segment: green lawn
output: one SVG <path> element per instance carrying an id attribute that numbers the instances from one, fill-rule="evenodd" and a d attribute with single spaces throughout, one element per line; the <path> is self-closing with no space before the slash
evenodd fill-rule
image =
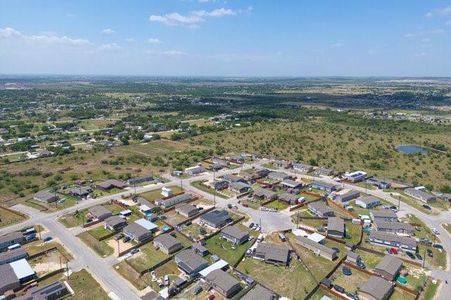
<path id="1" fill-rule="evenodd" d="M 360 224 L 352 224 L 352 222 L 346 222 L 346 240 L 347 240 L 355 244 L 356 244 L 360 241 L 361 231 L 362 233 L 362 228 Z"/>
<path id="2" fill-rule="evenodd" d="M 342 267 L 340 266 L 331 276 L 330 278 L 333 282 L 333 284 L 336 284 L 344 288 L 346 291 L 351 292 L 355 294 L 357 291 L 358 287 L 365 283 L 369 278 L 370 276 L 363 272 L 360 272 L 354 269 L 351 269 L 352 275 L 348 276 L 344 275 L 342 271 Z"/>
<path id="3" fill-rule="evenodd" d="M 439 285 L 440 283 L 439 281 L 434 284 L 430 279 L 429 279 L 426 285 L 425 289 L 423 293 L 423 298 L 426 300 L 430 300 L 434 299 L 435 296 Z"/>
<path id="4" fill-rule="evenodd" d="M 102 257 L 106 257 L 112 254 L 115 251 L 104 241 L 99 241 L 95 238 L 89 233 L 87 232 L 83 232 L 76 237 L 78 237 L 88 246 L 94 250 L 98 255 Z"/>
<path id="5" fill-rule="evenodd" d="M 99 240 L 111 234 L 113 232 L 108 229 L 107 229 L 102 226 L 99 226 L 95 228 L 88 231 L 86 231 L 96 239 Z"/>
<path id="6" fill-rule="evenodd" d="M 92 277 L 90 273 L 83 269 L 79 271 L 72 273 L 67 279 L 69 284 L 75 293 L 73 296 L 69 297 L 69 299 L 79 300 L 88 299 L 106 299 L 104 300 L 110 299 L 107 294 L 96 280 Z"/>
<path id="7" fill-rule="evenodd" d="M 151 202 L 155 201 L 155 200 L 163 198 L 163 197 L 161 194 L 161 189 L 157 189 L 155 190 L 154 190 L 140 194 L 140 196 L 144 197 L 145 198 Z M 174 194 L 177 194 L 183 192 L 183 189 L 178 186 L 169 186 L 169 188 L 171 188 Z"/>
<path id="8" fill-rule="evenodd" d="M 155 249 L 152 243 L 148 243 L 143 246 L 139 248 L 142 253 L 136 254 L 126 261 L 138 272 L 141 272 L 152 267 L 157 264 L 169 257 L 169 255 L 167 255 L 161 251 Z"/>
<path id="9" fill-rule="evenodd" d="M 123 261 L 113 267 L 116 272 L 117 272 L 127 280 L 134 286 L 139 290 L 142 290 L 147 287 L 147 285 L 145 281 L 141 278 L 140 279 L 140 274 L 130 266 L 124 261 Z"/>
<path id="10" fill-rule="evenodd" d="M 210 187 L 204 184 L 203 181 L 193 181 L 195 182 L 191 182 L 191 185 L 197 188 L 202 191 L 203 191 L 212 195 L 217 195 L 215 196 L 219 197 L 223 199 L 226 199 L 231 198 L 226 195 L 222 193 L 217 191 Z"/>
<path id="11" fill-rule="evenodd" d="M 251 258 L 246 258 L 238 265 L 238 270 L 249 275 L 256 280 L 281 295 L 293 299 L 305 299 L 305 296 L 318 284 L 309 276 L 308 272 L 302 264 L 297 260 L 292 260 L 288 267 L 276 266 Z"/>
<path id="12" fill-rule="evenodd" d="M 63 216 L 58 221 L 68 228 L 71 228 L 83 225 L 84 222 L 86 222 L 86 216 L 88 212 L 87 208 L 84 210 L 78 211 L 73 213 L 67 214 Z"/>
<path id="13" fill-rule="evenodd" d="M 274 208 L 278 210 L 283 210 L 289 207 L 289 204 L 286 202 L 279 200 L 275 200 L 265 205 L 265 207 L 272 208 Z"/>

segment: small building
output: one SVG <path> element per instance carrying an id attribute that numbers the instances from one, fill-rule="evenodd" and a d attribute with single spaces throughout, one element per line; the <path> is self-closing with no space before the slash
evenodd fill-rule
<path id="1" fill-rule="evenodd" d="M 289 249 L 283 246 L 269 243 L 259 243 L 256 248 L 254 255 L 255 257 L 263 260 L 267 263 L 278 265 L 288 265 L 289 257 Z"/>
<path id="2" fill-rule="evenodd" d="M 132 215 L 132 211 L 129 209 L 125 209 L 127 210 L 124 210 L 120 212 L 119 213 L 120 216 L 124 218 L 127 217 L 131 216 Z"/>
<path id="3" fill-rule="evenodd" d="M 314 252 L 316 255 L 321 256 L 331 261 L 337 258 L 337 251 L 322 244 L 318 243 L 317 243 L 306 237 L 302 236 L 297 236 L 296 238 L 296 242 L 302 246 Z"/>
<path id="4" fill-rule="evenodd" d="M 380 189 L 388 189 L 391 187 L 391 183 L 387 180 L 383 178 L 373 177 L 369 177 L 371 178 L 367 178 L 366 182 L 371 185 L 378 187 Z"/>
<path id="5" fill-rule="evenodd" d="M 77 197 L 86 197 L 93 192 L 92 188 L 88 186 L 74 186 L 68 189 L 68 194 Z"/>
<path id="6" fill-rule="evenodd" d="M 44 191 L 40 191 L 35 194 L 34 193 L 33 199 L 41 202 L 48 203 L 52 203 L 57 201 L 60 199 L 56 194 L 56 192 Z"/>
<path id="7" fill-rule="evenodd" d="M 338 190 L 338 186 L 337 185 L 324 182 L 317 181 L 313 181 L 309 186 L 310 188 L 318 190 L 327 192 L 328 193 Z"/>
<path id="8" fill-rule="evenodd" d="M 175 208 L 176 213 L 177 213 L 187 218 L 193 217 L 199 213 L 199 209 L 195 206 L 190 204 L 181 204 Z"/>
<path id="9" fill-rule="evenodd" d="M 333 209 L 332 209 L 327 205 L 323 202 L 313 202 L 308 204 L 308 210 L 314 214 L 319 217 L 325 218 L 326 217 L 331 217 L 335 216 L 335 213 Z"/>
<path id="10" fill-rule="evenodd" d="M 242 289 L 239 281 L 221 269 L 218 269 L 211 272 L 205 277 L 206 281 L 210 284 L 212 288 L 226 298 L 230 298 L 236 294 Z"/>
<path id="11" fill-rule="evenodd" d="M 179 250 L 183 247 L 180 241 L 174 237 L 169 234 L 161 234 L 154 239 L 153 242 L 154 247 L 159 248 L 159 250 L 168 255 L 173 253 Z"/>
<path id="12" fill-rule="evenodd" d="M 436 200 L 436 196 L 435 196 L 420 189 L 412 188 L 408 188 L 404 190 L 404 192 L 405 194 L 410 196 L 425 203 L 429 203 L 437 201 Z"/>
<path id="13" fill-rule="evenodd" d="M 166 197 L 170 197 L 173 196 L 173 192 L 171 188 L 167 187 L 163 187 L 161 190 L 161 194 L 162 196 L 168 198 Z"/>
<path id="14" fill-rule="evenodd" d="M 14 271 L 10 264 L 2 264 L 4 265 L 0 265 L 0 295 L 2 295 L 9 290 L 12 290 L 20 287 L 21 284 Z"/>
<path id="15" fill-rule="evenodd" d="M 228 212 L 224 210 L 214 210 L 207 213 L 206 213 L 200 217 L 200 224 L 203 224 L 209 226 L 213 228 L 218 228 L 223 226 L 228 223 L 232 220 Z"/>
<path id="16" fill-rule="evenodd" d="M 25 283 L 31 280 L 36 277 L 36 273 L 35 272 L 25 258 L 9 263 L 15 274 L 21 284 Z"/>
<path id="17" fill-rule="evenodd" d="M 279 181 L 282 181 L 293 178 L 291 176 L 283 172 L 270 172 L 267 176 L 268 179 Z"/>
<path id="18" fill-rule="evenodd" d="M 197 243 L 192 244 L 192 248 L 194 252 L 202 256 L 204 256 L 208 255 L 209 251 L 209 250 L 200 243 L 199 242 Z"/>
<path id="19" fill-rule="evenodd" d="M 17 244 L 21 244 L 24 240 L 24 237 L 22 233 L 18 232 L 14 232 L 0 237 L 0 251 L 3 251 L 9 247 L 9 246 Z"/>
<path id="20" fill-rule="evenodd" d="M 152 237 L 153 233 L 158 227 L 154 224 L 144 219 L 140 219 L 124 227 L 123 232 L 126 236 L 130 237 L 130 238 L 138 243 L 148 240 Z"/>
<path id="21" fill-rule="evenodd" d="M 211 160 L 212 168 L 216 170 L 218 170 L 227 167 L 229 164 L 229 162 L 225 160 L 219 158 L 213 157 Z"/>
<path id="22" fill-rule="evenodd" d="M 256 189 L 255 189 L 253 194 L 255 198 L 258 198 L 268 200 L 273 200 L 277 199 L 277 193 L 271 190 L 263 188 L 258 188 Z"/>
<path id="23" fill-rule="evenodd" d="M 334 170 L 328 168 L 322 167 L 318 167 L 314 172 L 315 175 L 320 176 L 332 176 L 334 174 Z"/>
<path id="24" fill-rule="evenodd" d="M 345 229 L 345 224 L 343 219 L 338 217 L 330 217 L 328 218 L 327 229 L 327 235 L 339 238 L 343 238 L 344 237 L 346 232 Z"/>
<path id="25" fill-rule="evenodd" d="M 360 263 L 361 262 L 361 258 L 360 255 L 350 250 L 348 250 L 347 254 L 346 261 L 349 262 L 356 264 Z"/>
<path id="26" fill-rule="evenodd" d="M 385 255 L 382 259 L 376 266 L 373 270 L 382 277 L 390 281 L 393 281 L 398 275 L 403 266 L 402 261 L 402 260 L 392 255 Z"/>
<path id="27" fill-rule="evenodd" d="M 282 186 L 287 189 L 301 189 L 303 185 L 302 184 L 302 183 L 289 179 L 287 179 L 281 182 Z"/>
<path id="28" fill-rule="evenodd" d="M 176 254 L 174 258 L 177 265 L 181 270 L 191 277 L 196 276 L 200 271 L 208 266 L 208 262 L 203 258 L 197 254 L 191 249 L 186 249 Z"/>
<path id="29" fill-rule="evenodd" d="M 365 180 L 367 176 L 367 173 L 362 171 L 353 171 L 355 172 L 345 173 L 343 176 L 345 179 L 353 183 L 355 183 L 360 182 Z"/>
<path id="30" fill-rule="evenodd" d="M 370 234 L 369 239 L 370 242 L 377 245 L 381 245 L 387 247 L 395 247 L 403 249 L 412 251 L 416 251 L 417 247 L 417 243 L 415 239 L 411 237 L 401 236 L 395 234 L 376 231 L 372 231 Z"/>
<path id="31" fill-rule="evenodd" d="M 359 206 L 360 207 L 367 209 L 371 209 L 377 206 L 381 205 L 381 200 L 373 196 L 362 196 L 358 198 L 357 198 L 355 202 L 355 204 Z"/>
<path id="32" fill-rule="evenodd" d="M 231 183 L 238 182 L 247 183 L 245 179 L 239 176 L 238 176 L 231 174 L 225 174 L 222 178 L 223 180 L 228 182 L 229 184 Z"/>
<path id="33" fill-rule="evenodd" d="M 228 185 L 230 186 L 228 186 L 231 191 L 237 193 L 246 193 L 252 190 L 252 188 L 249 184 L 241 182 L 233 182 Z"/>
<path id="34" fill-rule="evenodd" d="M 289 168 L 292 166 L 292 162 L 291 161 L 283 160 L 273 160 L 272 163 L 275 167 L 288 169 Z"/>
<path id="35" fill-rule="evenodd" d="M 249 239 L 249 235 L 248 233 L 243 231 L 236 226 L 229 226 L 225 228 L 220 233 L 222 238 L 227 240 L 234 244 L 242 244 L 248 241 Z"/>
<path id="36" fill-rule="evenodd" d="M 336 192 L 333 198 L 334 201 L 342 204 L 359 197 L 360 196 L 360 192 L 355 190 L 350 190 L 346 189 L 348 190 L 343 190 Z"/>
<path id="37" fill-rule="evenodd" d="M 0 265 L 7 264 L 21 259 L 28 258 L 28 253 L 24 250 L 25 249 L 21 247 L 16 249 L 15 249 L 4 252 L 0 252 Z"/>
<path id="38" fill-rule="evenodd" d="M 142 176 L 128 179 L 127 181 L 128 185 L 132 185 L 131 186 L 147 182 L 150 182 L 154 180 L 154 177 L 151 175 L 145 175 L 147 176 Z"/>
<path id="39" fill-rule="evenodd" d="M 279 201 L 280 200 L 286 202 L 291 205 L 293 205 L 298 203 L 299 196 L 295 194 L 285 193 L 284 193 L 278 196 Z"/>
<path id="40" fill-rule="evenodd" d="M 396 214 L 396 213 L 389 209 L 381 209 L 379 210 L 374 210 L 370 212 L 370 215 L 374 223 L 375 222 L 379 221 L 390 222 L 398 222 L 398 218 Z"/>
<path id="41" fill-rule="evenodd" d="M 108 229 L 112 231 L 117 231 L 125 227 L 127 224 L 126 220 L 118 216 L 112 216 L 105 219 L 105 223 L 104 225 L 105 229 Z"/>
<path id="42" fill-rule="evenodd" d="M 313 166 L 300 163 L 294 163 L 293 162 L 292 167 L 294 170 L 303 174 L 306 174 L 312 172 L 314 168 L 313 167 Z"/>
<path id="43" fill-rule="evenodd" d="M 161 199 L 156 200 L 155 203 L 160 206 L 161 206 L 166 209 L 171 207 L 177 204 L 184 202 L 186 202 L 193 199 L 193 198 L 192 194 L 188 193 L 184 193 L 184 194 L 177 195 L 163 200 Z"/>
<path id="44" fill-rule="evenodd" d="M 225 180 L 219 180 L 211 182 L 211 187 L 218 191 L 221 190 L 223 190 L 229 187 L 229 182 L 228 182 Z"/>
<path id="45" fill-rule="evenodd" d="M 393 292 L 395 286 L 390 282 L 380 277 L 372 275 L 365 283 L 358 288 L 358 293 L 359 299 L 366 300 L 388 300 Z"/>
<path id="46" fill-rule="evenodd" d="M 200 174 L 205 172 L 206 171 L 204 167 L 200 166 L 195 166 L 187 168 L 183 171 L 187 174 L 192 176 Z"/>
<path id="47" fill-rule="evenodd" d="M 91 207 L 89 210 L 90 215 L 96 219 L 100 220 L 104 220 L 112 216 L 112 212 L 103 206 L 101 205 L 96 205 L 98 206 Z"/>
<path id="48" fill-rule="evenodd" d="M 104 191 L 114 189 L 112 188 L 123 189 L 127 187 L 127 184 L 121 181 L 114 179 L 111 179 L 107 180 L 98 184 L 97 183 L 97 188 Z"/>
<path id="49" fill-rule="evenodd" d="M 259 284 L 256 284 L 252 289 L 241 298 L 241 300 L 274 300 L 278 299 L 277 294 L 270 290 L 264 287 Z"/>
<path id="50" fill-rule="evenodd" d="M 377 231 L 400 234 L 411 235 L 413 234 L 414 230 L 413 226 L 407 223 L 397 222 L 388 222 L 378 220 L 374 222 L 374 227 Z"/>
<path id="51" fill-rule="evenodd" d="M 153 203 L 144 198 L 140 196 L 134 198 L 134 202 L 135 200 L 138 204 L 139 202 L 140 207 L 139 207 L 141 212 L 146 213 L 155 213 L 161 210 L 160 209 L 160 208 Z"/>
<path id="52" fill-rule="evenodd" d="M 25 295 L 14 298 L 17 300 L 53 300 L 65 298 L 66 296 L 70 294 L 70 289 L 66 281 L 62 282 L 58 281 L 41 287 L 42 286 L 35 286 L 29 289 Z"/>

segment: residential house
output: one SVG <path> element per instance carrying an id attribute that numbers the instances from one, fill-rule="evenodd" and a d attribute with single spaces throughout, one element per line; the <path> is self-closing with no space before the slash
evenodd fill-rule
<path id="1" fill-rule="evenodd" d="M 245 294 L 241 300 L 277 300 L 278 298 L 277 294 L 270 290 L 264 287 L 259 284 L 256 284 L 249 292 Z"/>
<path id="2" fill-rule="evenodd" d="M 209 226 L 213 228 L 218 228 L 223 226 L 228 223 L 232 220 L 228 212 L 224 210 L 213 210 L 201 216 L 200 219 L 199 223 L 202 224 Z"/>
<path id="3" fill-rule="evenodd" d="M 206 171 L 204 167 L 200 166 L 195 166 L 187 168 L 183 171 L 187 174 L 192 176 L 200 174 L 205 172 Z"/>
<path id="4" fill-rule="evenodd" d="M 281 183 L 284 188 L 289 189 L 301 189 L 303 185 L 302 184 L 302 183 L 289 179 L 285 179 L 287 180 L 283 180 L 282 183 Z"/>
<path id="5" fill-rule="evenodd" d="M 224 168 L 228 166 L 229 163 L 226 161 L 222 159 L 218 158 L 212 158 L 211 160 L 212 168 L 215 170 L 219 170 Z"/>
<path id="6" fill-rule="evenodd" d="M 335 216 L 335 211 L 323 202 L 319 201 L 320 202 L 313 202 L 308 204 L 308 210 L 314 214 L 319 217 L 325 218 L 326 217 L 331 217 Z"/>
<path id="7" fill-rule="evenodd" d="M 159 250 L 168 255 L 178 251 L 179 250 L 183 247 L 180 241 L 171 235 L 169 234 L 161 234 L 154 239 L 153 242 L 154 247 L 159 248 Z"/>
<path id="8" fill-rule="evenodd" d="M 380 277 L 372 275 L 365 283 L 358 288 L 358 293 L 359 299 L 364 300 L 388 300 L 393 292 L 395 286 L 390 282 Z"/>
<path id="9" fill-rule="evenodd" d="M 306 174 L 313 171 L 313 166 L 300 163 L 294 163 L 293 162 L 292 167 L 294 170 L 303 174 Z"/>
<path id="10" fill-rule="evenodd" d="M 363 208 L 367 209 L 371 209 L 377 206 L 381 205 L 381 200 L 373 196 L 362 196 L 358 198 L 357 198 L 355 202 L 355 204 Z"/>
<path id="11" fill-rule="evenodd" d="M 229 226 L 223 229 L 220 234 L 222 238 L 227 240 L 233 243 L 234 244 L 242 244 L 248 241 L 249 239 L 249 234 L 246 232 L 240 229 L 235 225 L 233 226 Z"/>
<path id="12" fill-rule="evenodd" d="M 92 217 L 101 221 L 107 219 L 107 218 L 112 216 L 112 212 L 103 206 L 99 205 L 89 208 L 89 212 Z"/>
<path id="13" fill-rule="evenodd" d="M 5 250 L 6 249 L 10 246 L 16 244 L 20 244 L 24 241 L 24 237 L 22 233 L 18 232 L 14 232 L 9 234 L 1 236 L 0 237 L 0 252 Z"/>
<path id="14" fill-rule="evenodd" d="M 337 185 L 323 182 L 318 181 L 314 181 L 308 186 L 311 188 L 317 190 L 324 191 L 328 193 L 330 193 L 339 189 L 339 188 Z"/>
<path id="15" fill-rule="evenodd" d="M 283 246 L 269 243 L 259 243 L 255 250 L 254 256 L 257 258 L 262 259 L 267 263 L 278 265 L 288 265 L 289 257 L 289 249 Z"/>
<path id="16" fill-rule="evenodd" d="M 144 198 L 140 196 L 138 196 L 133 200 L 140 204 L 139 208 L 140 210 L 140 211 L 146 214 L 147 213 L 155 213 L 161 210 L 160 209 L 160 208 L 152 202 L 151 202 Z"/>
<path id="17" fill-rule="evenodd" d="M 337 192 L 334 194 L 333 199 L 335 202 L 343 204 L 360 196 L 360 192 L 355 190 L 352 190 L 346 189 Z"/>
<path id="18" fill-rule="evenodd" d="M 184 202 L 186 202 L 193 199 L 193 195 L 189 193 L 186 193 L 178 195 L 165 199 L 159 199 L 155 201 L 156 204 L 166 209 L 171 207 L 177 204 Z"/>
<path id="19" fill-rule="evenodd" d="M 229 182 L 228 182 L 225 180 L 219 180 L 211 182 L 211 187 L 218 191 L 219 190 L 223 190 L 229 187 Z"/>
<path id="20" fill-rule="evenodd" d="M 382 259 L 376 266 L 373 270 L 382 277 L 390 281 L 393 281 L 398 275 L 403 266 L 402 261 L 402 260 L 392 255 L 385 255 Z"/>
<path id="21" fill-rule="evenodd" d="M 362 171 L 356 171 L 354 172 L 345 173 L 343 176 L 345 179 L 353 183 L 355 183 L 360 182 L 365 180 L 368 174 Z"/>
<path id="22" fill-rule="evenodd" d="M 377 231 L 391 233 L 401 234 L 412 235 L 414 231 L 414 230 L 413 226 L 407 223 L 397 222 L 389 222 L 378 220 L 374 222 L 374 226 Z"/>
<path id="23" fill-rule="evenodd" d="M 374 244 L 381 245 L 387 247 L 396 247 L 412 251 L 416 251 L 417 247 L 417 243 L 415 239 L 411 237 L 402 236 L 394 234 L 377 231 L 372 231 L 369 237 L 369 241 Z"/>
<path id="24" fill-rule="evenodd" d="M 429 203 L 437 201 L 436 200 L 436 196 L 433 195 L 422 190 L 414 188 L 408 188 L 404 190 L 404 193 L 412 197 L 425 203 Z"/>
<path id="25" fill-rule="evenodd" d="M 197 243 L 192 244 L 192 248 L 194 252 L 202 256 L 204 256 L 208 255 L 209 251 L 209 250 L 200 243 L 199 242 Z"/>
<path id="26" fill-rule="evenodd" d="M 56 192 L 44 191 L 40 191 L 35 194 L 34 193 L 33 199 L 41 202 L 48 203 L 52 203 L 57 201 L 60 199 L 56 194 Z"/>
<path id="27" fill-rule="evenodd" d="M 267 200 L 275 200 L 277 197 L 277 193 L 271 190 L 263 188 L 256 188 L 253 193 L 254 197 Z"/>
<path id="28" fill-rule="evenodd" d="M 145 175 L 147 176 L 142 176 L 128 179 L 127 181 L 128 185 L 132 185 L 131 186 L 147 182 L 150 182 L 154 180 L 154 177 L 151 175 Z"/>
<path id="29" fill-rule="evenodd" d="M 74 186 L 68 189 L 68 194 L 69 194 L 76 197 L 86 197 L 93 192 L 92 188 L 88 186 Z"/>
<path id="30" fill-rule="evenodd" d="M 270 172 L 267 176 L 268 179 L 279 181 L 282 181 L 293 178 L 291 176 L 285 173 L 281 172 Z"/>
<path id="31" fill-rule="evenodd" d="M 118 216 L 112 216 L 105 219 L 105 223 L 104 225 L 105 229 L 108 229 L 112 231 L 117 231 L 121 229 L 127 225 L 126 220 Z"/>
<path id="32" fill-rule="evenodd" d="M 229 188 L 232 192 L 239 193 L 246 193 L 252 190 L 252 188 L 249 184 L 241 182 L 233 182 L 229 184 Z"/>
<path id="33" fill-rule="evenodd" d="M 166 198 L 174 196 L 173 195 L 173 190 L 171 188 L 167 187 L 163 187 L 161 190 L 161 195 Z"/>
<path id="34" fill-rule="evenodd" d="M 289 203 L 291 205 L 297 204 L 299 197 L 299 195 L 287 193 L 284 193 L 278 196 L 279 201 L 280 200 Z"/>
<path id="35" fill-rule="evenodd" d="M 317 255 L 321 256 L 331 261 L 337 258 L 337 251 L 334 249 L 328 247 L 320 243 L 318 243 L 306 237 L 302 236 L 297 236 L 295 241 L 302 246 L 312 251 Z"/>
<path id="36" fill-rule="evenodd" d="M 398 218 L 396 214 L 396 213 L 389 209 L 381 209 L 379 210 L 374 210 L 370 212 L 370 215 L 373 221 L 374 222 L 378 221 L 393 222 L 398 222 Z"/>
<path id="37" fill-rule="evenodd" d="M 25 249 L 21 247 L 16 249 L 15 249 L 4 252 L 0 252 L 0 265 L 7 264 L 21 259 L 28 258 L 28 254 L 25 250 Z"/>
<path id="38" fill-rule="evenodd" d="M 197 254 L 191 249 L 187 249 L 182 251 L 175 255 L 175 261 L 178 267 L 184 272 L 191 277 L 197 276 L 198 272 L 207 267 L 208 267 L 208 262 L 203 258 Z"/>
<path id="39" fill-rule="evenodd" d="M 391 186 L 390 182 L 383 178 L 373 177 L 369 177 L 371 178 L 367 178 L 366 182 L 371 185 L 375 186 L 381 189 L 389 189 Z"/>
<path id="40" fill-rule="evenodd" d="M 206 281 L 210 284 L 212 288 L 226 298 L 230 298 L 236 294 L 242 289 L 239 281 L 227 273 L 220 269 L 218 269 L 209 273 L 206 277 Z"/>
<path id="41" fill-rule="evenodd" d="M 13 269 L 10 265 L 11 264 L 2 264 L 4 265 L 0 265 L 0 295 L 3 295 L 6 291 L 15 289 L 20 287 L 20 282 Z"/>
<path id="42" fill-rule="evenodd" d="M 133 240 L 138 243 L 148 240 L 152 237 L 152 231 L 140 225 L 139 223 L 133 222 L 123 228 L 123 233 L 127 236 Z"/>
<path id="43" fill-rule="evenodd" d="M 127 187 L 127 184 L 121 181 L 114 179 L 111 179 L 107 180 L 98 184 L 97 183 L 97 188 L 105 191 L 108 190 L 110 190 L 114 188 L 121 189 L 125 189 L 123 188 Z"/>
<path id="44" fill-rule="evenodd" d="M 272 163 L 275 167 L 288 169 L 289 168 L 292 166 L 292 162 L 291 161 L 281 160 L 274 160 Z"/>
<path id="45" fill-rule="evenodd" d="M 62 299 L 66 297 L 66 296 L 70 294 L 70 289 L 67 282 L 56 281 L 50 284 L 43 286 L 35 286 L 30 288 L 25 295 L 13 299 L 17 300 L 51 300 Z"/>
<path id="46" fill-rule="evenodd" d="M 179 214 L 187 218 L 193 217 L 199 213 L 199 209 L 195 206 L 190 204 L 181 204 L 175 208 L 175 211 Z"/>
<path id="47" fill-rule="evenodd" d="M 339 238 L 343 238 L 344 237 L 346 232 L 345 229 L 345 224 L 343 219 L 338 217 L 330 217 L 328 218 L 327 229 L 327 235 Z"/>
<path id="48" fill-rule="evenodd" d="M 245 179 L 241 177 L 231 174 L 226 174 L 221 178 L 226 181 L 230 184 L 231 183 L 238 182 L 247 183 Z"/>
<path id="49" fill-rule="evenodd" d="M 318 167 L 314 172 L 315 175 L 320 176 L 332 176 L 334 174 L 334 170 L 328 168 L 322 167 Z"/>

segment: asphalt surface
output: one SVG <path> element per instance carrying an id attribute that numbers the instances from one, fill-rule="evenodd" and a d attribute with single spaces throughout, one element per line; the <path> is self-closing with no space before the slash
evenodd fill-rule
<path id="1" fill-rule="evenodd" d="M 56 238 L 74 255 L 75 259 L 68 264 L 72 270 L 78 270 L 85 267 L 106 290 L 112 298 L 125 300 L 132 299 L 139 299 L 139 292 L 126 280 L 110 267 L 119 261 L 115 257 L 101 258 L 75 236 L 80 230 L 66 228 L 57 220 L 60 216 L 128 195 L 135 192 L 135 188 L 129 188 L 127 191 L 94 199 L 84 200 L 72 207 L 51 213 L 43 213 L 22 205 L 15 206 L 14 208 L 27 214 L 29 219 L 19 224 L 0 229 L 0 235 L 38 224 L 42 224 L 51 232 L 48 234 Z M 166 186 L 181 185 L 187 190 L 197 194 L 216 203 L 217 207 L 225 207 L 229 204 L 236 205 L 240 211 L 250 216 L 252 222 L 260 223 L 263 232 L 270 232 L 276 230 L 295 228 L 295 224 L 291 222 L 289 214 L 281 212 L 268 212 L 251 209 L 240 205 L 237 198 L 223 199 L 202 191 L 189 184 L 194 181 L 212 179 L 214 174 L 209 173 L 185 179 L 176 178 L 168 176 L 171 180 L 166 183 L 154 184 L 136 188 L 136 193 L 142 193 Z M 422 220 L 427 226 L 437 228 L 440 233 L 440 240 L 448 255 L 448 266 L 451 250 L 451 238 L 447 231 L 440 225 L 444 223 L 451 223 L 451 215 L 449 211 L 436 215 L 428 215 L 402 202 L 400 212 L 414 214 Z M 399 201 L 381 190 L 372 190 L 352 185 L 344 184 L 344 188 L 350 188 L 376 196 L 397 205 Z M 451 273 L 447 270 L 431 268 L 431 277 L 444 281 L 448 280 L 451 284 Z M 451 294 L 451 288 L 449 284 L 442 284 L 436 299 L 448 299 Z M 337 183 L 329 178 L 319 178 L 295 173 L 284 169 L 279 170 L 299 177 L 333 183 Z M 239 172 L 239 169 L 230 169 L 214 173 L 216 177 L 226 174 Z M 263 160 L 253 164 L 245 165 L 241 168 L 259 167 L 267 161 Z"/>

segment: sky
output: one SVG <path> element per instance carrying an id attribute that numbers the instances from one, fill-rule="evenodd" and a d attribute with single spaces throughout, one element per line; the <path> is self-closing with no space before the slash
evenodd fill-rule
<path id="1" fill-rule="evenodd" d="M 153 76 L 416 76 L 451 76 L 451 0 L 345 0 L 97 0 L 0 0 L 0 74 L 146 75 Z"/>

